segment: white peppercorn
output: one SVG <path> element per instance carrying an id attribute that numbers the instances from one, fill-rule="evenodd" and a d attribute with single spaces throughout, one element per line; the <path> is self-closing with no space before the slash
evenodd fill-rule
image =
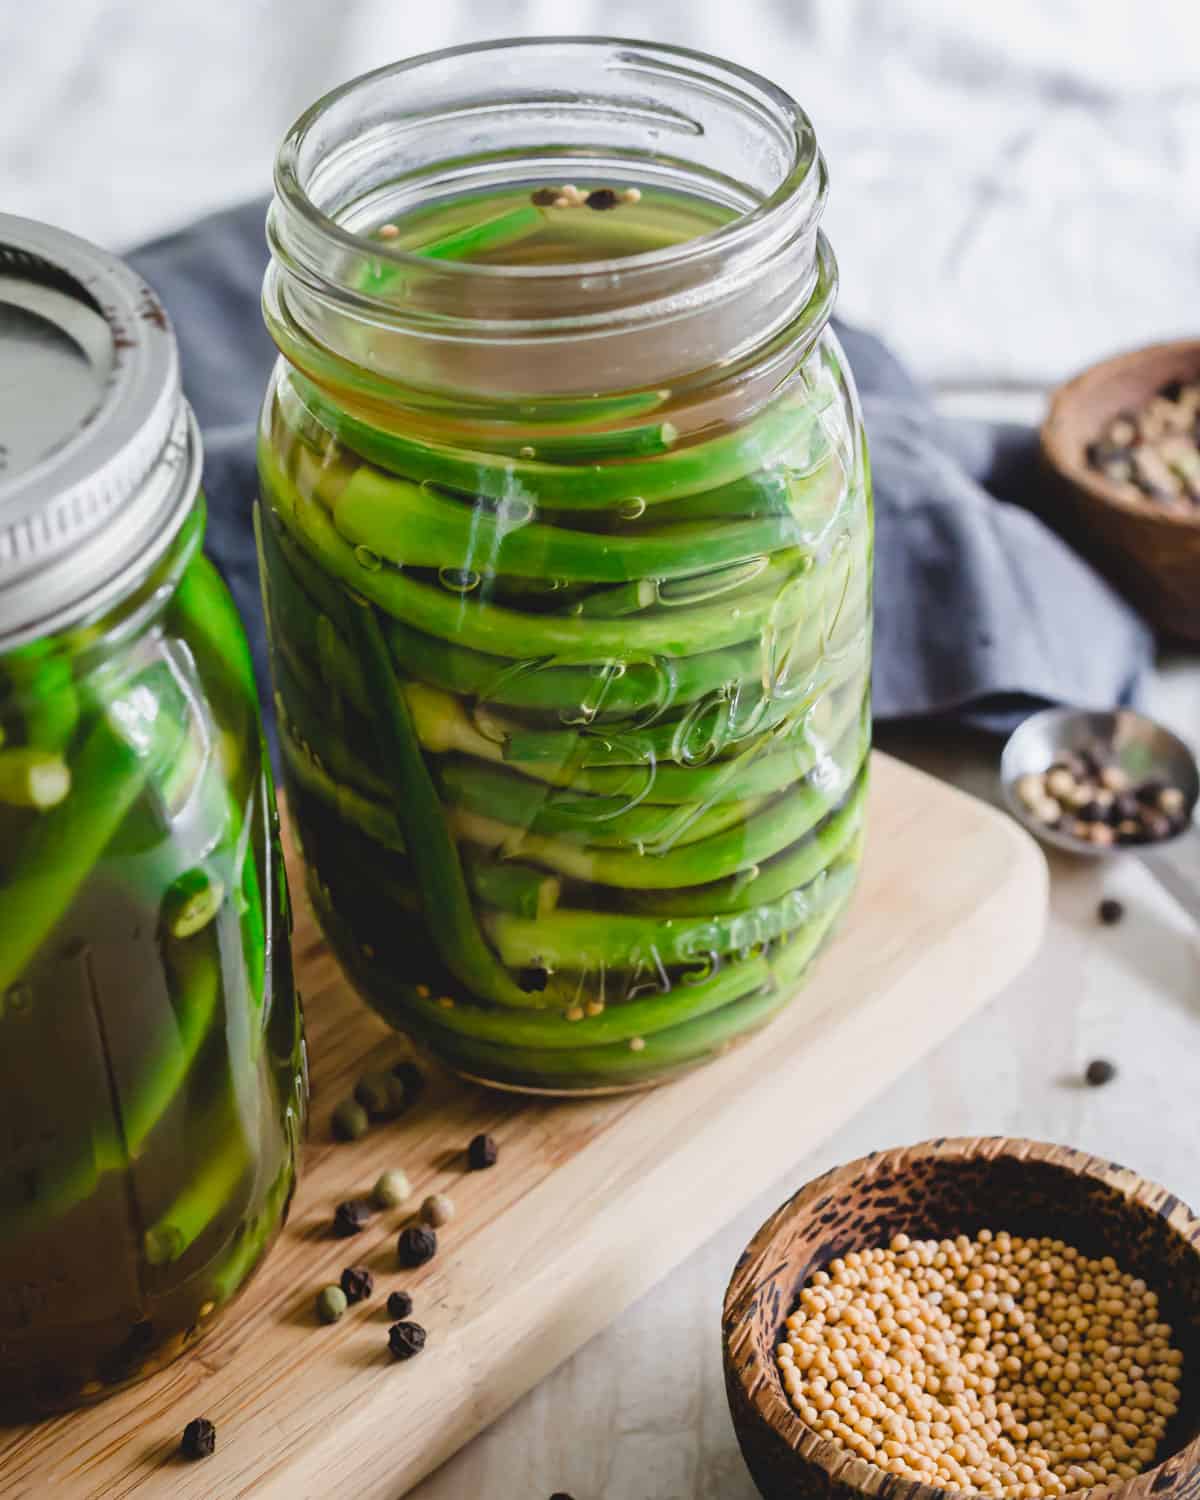
<path id="1" fill-rule="evenodd" d="M 436 1228 L 441 1227 L 450 1221 L 455 1212 L 455 1206 L 451 1199 L 445 1194 L 434 1194 L 427 1197 L 421 1205 L 421 1216 L 424 1221 Z"/>

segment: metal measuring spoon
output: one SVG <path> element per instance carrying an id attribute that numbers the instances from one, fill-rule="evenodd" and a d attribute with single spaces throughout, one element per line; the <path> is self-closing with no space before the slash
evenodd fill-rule
<path id="1" fill-rule="evenodd" d="M 1194 755 L 1178 736 L 1146 717 L 1128 709 L 1099 712 L 1066 708 L 1047 709 L 1031 715 L 1011 734 L 1002 753 L 1000 771 L 1005 801 L 1011 813 L 1042 842 L 1078 855 L 1103 856 L 1133 853 L 1196 921 L 1200 923 L 1200 830 L 1194 817 L 1200 796 L 1200 775 Z M 1150 844 L 1096 846 L 1039 821 L 1016 794 L 1017 783 L 1026 774 L 1042 775 L 1061 755 L 1090 751 L 1102 761 L 1119 765 L 1134 783 L 1155 779 L 1180 789 L 1185 799 L 1186 823 L 1172 837 Z"/>

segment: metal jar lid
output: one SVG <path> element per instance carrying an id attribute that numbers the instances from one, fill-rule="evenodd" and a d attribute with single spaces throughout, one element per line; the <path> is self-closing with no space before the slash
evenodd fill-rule
<path id="1" fill-rule="evenodd" d="M 195 421 L 182 395 L 176 342 L 166 315 L 151 290 L 121 261 L 74 235 L 30 220 L 0 214 L 0 653 L 108 607 L 136 587 L 170 545 L 195 500 L 202 452 Z"/>

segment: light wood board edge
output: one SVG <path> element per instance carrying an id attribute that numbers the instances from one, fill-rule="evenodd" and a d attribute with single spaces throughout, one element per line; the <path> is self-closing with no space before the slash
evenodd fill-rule
<path id="1" fill-rule="evenodd" d="M 442 1255 L 421 1275 L 423 1319 L 430 1328 L 430 1348 L 408 1367 L 391 1366 L 381 1339 L 364 1345 L 361 1330 L 304 1333 L 325 1343 L 292 1351 L 292 1363 L 279 1368 L 275 1403 L 260 1403 L 244 1336 L 223 1353 L 221 1329 L 196 1354 L 112 1404 L 114 1448 L 82 1439 L 94 1413 L 60 1423 L 52 1466 L 44 1455 L 12 1488 L 4 1483 L 5 1457 L 42 1448 L 35 1429 L 12 1450 L 0 1436 L 0 1497 L 209 1500 L 227 1497 L 397 1500 L 669 1271 L 1018 973 L 1040 942 L 1046 909 L 1046 866 L 1035 844 L 1006 816 L 908 767 L 876 754 L 871 840 L 855 913 L 802 996 L 760 1038 L 668 1088 L 626 1098 L 529 1105 L 466 1089 L 453 1128 L 461 1135 L 481 1108 L 540 1134 L 564 1134 L 561 1156 L 526 1189 L 495 1171 L 472 1179 L 507 1202 L 457 1238 L 448 1230 Z M 213 1406 L 222 1436 L 216 1459 L 191 1467 L 171 1462 L 165 1448 L 188 1417 Z M 313 1210 L 305 1207 L 249 1297 L 270 1290 L 307 1251 Z M 355 1011 L 352 1028 L 361 1041 L 339 1063 L 339 1081 L 388 1033 L 373 1017 Z M 317 1014 L 343 982 L 325 955 L 316 987 L 306 985 L 316 1039 L 331 1018 Z M 253 1320 L 268 1344 L 280 1310 L 273 1299 Z M 340 1087 L 322 1087 L 317 1119 L 326 1119 Z M 345 1172 L 325 1151 L 313 1176 Z M 128 1453 L 131 1414 L 139 1436 L 133 1467 Z"/>

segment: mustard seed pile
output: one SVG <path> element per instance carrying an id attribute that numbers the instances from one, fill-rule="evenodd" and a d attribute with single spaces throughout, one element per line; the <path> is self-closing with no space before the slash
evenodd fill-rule
<path id="1" fill-rule="evenodd" d="M 892 1473 L 943 1487 L 1026 1500 L 1037 1500 L 1135 1476 L 1153 1463 L 1159 1441 L 1179 1407 L 1182 1354 L 1171 1345 L 1171 1327 L 1160 1321 L 1157 1295 L 1107 1257 L 1092 1261 L 1058 1239 L 1026 1239 L 984 1230 L 974 1239 L 915 1241 L 899 1234 L 889 1247 L 849 1253 L 810 1278 L 776 1353 L 782 1384 L 802 1419 L 854 1453 Z"/>

